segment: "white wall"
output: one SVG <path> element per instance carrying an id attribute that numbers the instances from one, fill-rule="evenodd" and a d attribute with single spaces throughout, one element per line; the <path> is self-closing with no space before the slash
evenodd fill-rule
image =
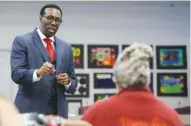
<path id="1" fill-rule="evenodd" d="M 116 2 L 52 2 L 60 5 L 64 12 L 63 23 L 57 35 L 71 43 L 85 44 L 85 70 L 76 70 L 76 72 L 86 73 L 90 73 L 90 84 L 93 85 L 93 72 L 104 71 L 106 70 L 93 70 L 87 69 L 87 51 L 86 44 L 102 44 L 104 43 L 109 44 L 119 44 L 119 46 L 131 43 L 135 41 L 139 42 L 143 42 L 154 45 L 179 45 L 177 44 L 187 45 L 188 53 L 190 53 L 189 43 L 190 41 L 190 2 L 151 2 L 153 1 L 145 2 L 146 1 L 138 2 L 129 1 L 121 2 Z M 39 23 L 38 16 L 39 18 L 39 12 L 42 6 L 46 3 L 52 3 L 50 2 L 0 2 L 0 26 L 1 30 L 0 39 L 1 37 L 0 46 L 0 66 L 2 66 L 0 74 L 2 78 L 0 92 L 12 100 L 14 99 L 14 95 L 16 91 L 16 87 L 10 79 L 9 55 L 13 38 L 17 35 L 32 31 Z M 158 97 L 163 101 L 173 107 L 185 106 L 189 104 L 189 98 L 173 97 L 175 98 L 163 97 Z M 90 93 L 90 99 L 86 99 L 82 102 L 90 104 L 93 102 L 93 92 L 104 92 L 102 91 L 94 91 L 92 86 L 91 86 Z M 189 70 L 190 66 L 190 57 L 188 56 L 188 70 L 175 70 L 188 73 L 188 84 L 189 88 L 188 90 L 190 93 L 190 74 Z M 152 71 L 154 74 L 154 78 L 156 78 L 156 72 L 160 70 L 156 70 L 156 60 L 154 60 L 154 68 Z M 154 79 L 154 90 L 156 93 L 156 79 Z M 114 90 L 109 91 L 114 93 Z"/>

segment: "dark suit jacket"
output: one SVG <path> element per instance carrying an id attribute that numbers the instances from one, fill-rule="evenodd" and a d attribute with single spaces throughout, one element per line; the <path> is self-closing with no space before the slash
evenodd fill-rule
<path id="1" fill-rule="evenodd" d="M 32 82 L 33 74 L 34 70 L 41 67 L 43 63 L 47 61 L 51 62 L 50 58 L 36 30 L 36 29 L 32 32 L 24 35 L 16 36 L 13 42 L 10 61 L 11 67 L 11 75 L 12 79 L 15 83 L 19 85 L 19 88 L 16 96 L 15 103 L 16 107 L 18 108 L 21 113 L 31 112 L 46 113 L 46 111 L 50 109 L 48 104 L 51 93 L 51 88 L 52 82 L 51 84 L 53 78 L 52 74 L 48 74 L 43 76 L 40 81 Z M 65 87 L 57 84 L 57 103 L 58 115 L 67 118 L 68 116 L 68 109 L 66 100 L 65 96 L 65 92 L 69 93 L 73 93 L 77 86 L 77 81 L 74 70 L 73 60 L 73 56 L 71 46 L 57 37 L 55 37 L 56 51 L 55 49 L 56 55 L 56 74 L 63 73 L 67 73 L 70 77 L 72 79 L 70 88 L 66 91 Z"/>

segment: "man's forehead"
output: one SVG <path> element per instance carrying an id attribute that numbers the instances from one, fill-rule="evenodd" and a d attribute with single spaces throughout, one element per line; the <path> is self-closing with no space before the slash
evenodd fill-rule
<path id="1" fill-rule="evenodd" d="M 49 15 L 60 18 L 61 17 L 61 13 L 60 10 L 59 10 L 55 8 L 46 8 L 45 11 L 45 15 L 49 16 Z"/>

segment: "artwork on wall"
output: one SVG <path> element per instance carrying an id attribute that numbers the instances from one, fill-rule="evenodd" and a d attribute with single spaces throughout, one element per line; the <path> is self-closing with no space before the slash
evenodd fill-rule
<path id="1" fill-rule="evenodd" d="M 188 90 L 187 87 L 187 74 L 185 73 L 158 73 L 157 76 L 157 95 L 160 96 L 186 96 L 188 95 L 187 90 Z"/>
<path id="2" fill-rule="evenodd" d="M 97 102 L 95 101 L 106 99 L 116 94 L 112 93 L 97 93 L 95 94 L 94 95 L 94 102 Z"/>
<path id="3" fill-rule="evenodd" d="M 153 84 L 153 73 L 151 73 L 150 79 L 150 83 L 149 87 L 152 92 L 154 91 L 153 87 L 154 89 Z"/>
<path id="4" fill-rule="evenodd" d="M 67 99 L 68 109 L 68 113 L 70 114 L 79 115 L 79 110 L 82 106 L 82 100 L 77 99 L 73 100 L 75 99 L 70 100 L 72 99 L 68 100 Z"/>
<path id="5" fill-rule="evenodd" d="M 116 87 L 116 86 L 112 79 L 113 78 L 113 74 L 111 73 L 94 73 L 94 89 L 115 89 Z"/>
<path id="6" fill-rule="evenodd" d="M 187 61 L 186 50 L 186 46 L 156 46 L 156 50 L 157 64 L 157 68 L 160 69 L 186 69 L 187 67 Z"/>
<path id="7" fill-rule="evenodd" d="M 149 63 L 150 69 L 153 69 L 153 58 L 151 58 Z M 123 50 L 130 45 L 122 45 L 122 50 Z M 153 46 L 151 44 L 150 46 L 153 48 Z"/>
<path id="8" fill-rule="evenodd" d="M 70 97 L 89 97 L 89 74 L 78 74 L 77 72 L 76 77 L 77 75 L 78 85 L 75 92 L 73 93 L 75 94 L 68 94 L 65 96 Z"/>
<path id="9" fill-rule="evenodd" d="M 80 44 L 71 44 L 72 48 L 73 55 L 74 59 L 74 62 L 75 68 L 84 68 L 84 45 Z"/>
<path id="10" fill-rule="evenodd" d="M 114 64 L 118 54 L 118 46 L 116 45 L 88 45 L 88 68 L 112 68 L 113 64 Z"/>

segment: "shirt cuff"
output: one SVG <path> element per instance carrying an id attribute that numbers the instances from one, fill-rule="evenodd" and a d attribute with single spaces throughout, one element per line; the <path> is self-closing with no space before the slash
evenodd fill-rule
<path id="1" fill-rule="evenodd" d="M 35 70 L 33 74 L 33 80 L 31 81 L 36 82 L 38 81 L 43 77 L 41 76 L 38 77 L 36 71 L 38 70 Z"/>
<path id="2" fill-rule="evenodd" d="M 68 90 L 71 85 L 71 80 L 70 83 L 66 85 L 65 86 L 66 90 Z"/>

